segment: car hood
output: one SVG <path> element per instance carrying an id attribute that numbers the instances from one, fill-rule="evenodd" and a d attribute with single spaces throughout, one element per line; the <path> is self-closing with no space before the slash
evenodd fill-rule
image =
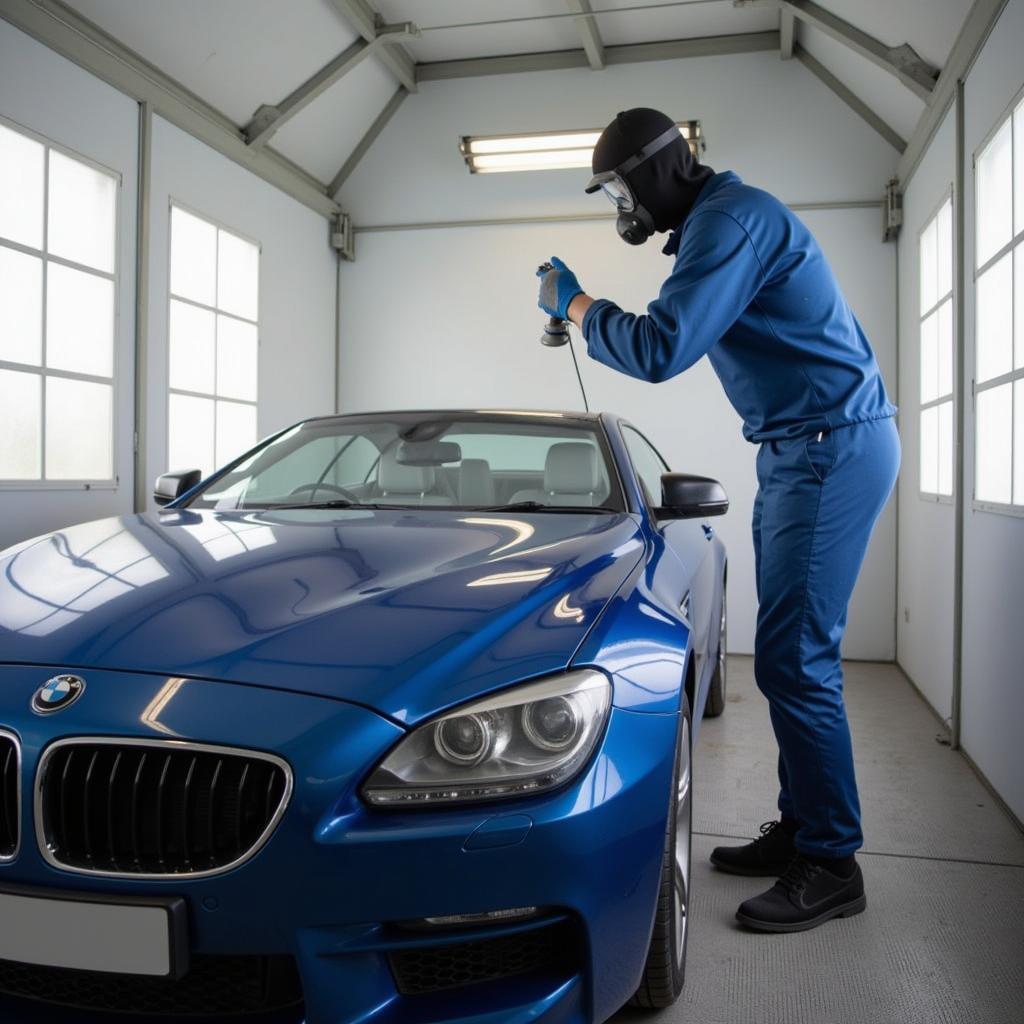
<path id="1" fill-rule="evenodd" d="M 0 553 L 0 662 L 37 664 L 68 669 L 101 668 L 267 685 L 357 702 L 409 724 L 486 691 L 567 666 L 584 636 L 640 557 L 644 543 L 637 519 L 625 514 L 492 514 L 438 509 L 410 510 L 279 510 L 254 513 L 173 511 L 103 520 L 61 530 Z"/>

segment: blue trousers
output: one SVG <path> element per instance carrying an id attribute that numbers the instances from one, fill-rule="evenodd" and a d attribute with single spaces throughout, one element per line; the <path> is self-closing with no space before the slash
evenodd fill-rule
<path id="1" fill-rule="evenodd" d="M 874 525 L 893 488 L 899 468 L 900 446 L 894 420 L 887 418 L 842 427 L 819 436 L 763 443 L 757 457 L 759 489 L 754 505 L 753 528 L 759 608 L 755 646 L 755 674 L 758 687 L 767 698 L 779 748 L 780 812 L 797 823 L 796 849 L 811 855 L 838 857 L 850 855 L 863 843 L 850 733 L 845 712 L 840 651 L 849 602 Z"/>

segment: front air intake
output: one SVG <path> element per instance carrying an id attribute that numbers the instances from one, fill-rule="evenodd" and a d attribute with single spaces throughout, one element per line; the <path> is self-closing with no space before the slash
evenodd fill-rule
<path id="1" fill-rule="evenodd" d="M 92 738 L 57 741 L 44 752 L 36 782 L 36 821 L 43 855 L 56 866 L 89 873 L 135 876 L 208 875 L 233 868 L 255 854 L 269 838 L 285 810 L 292 786 L 291 771 L 285 762 L 269 754 L 174 741 L 161 742 Z"/>
<path id="2" fill-rule="evenodd" d="M 18 849 L 20 829 L 20 753 L 16 738 L 8 733 L 0 731 L 0 861 L 8 860 L 14 857 Z"/>
<path id="3" fill-rule="evenodd" d="M 513 934 L 452 943 L 441 943 L 395 950 L 388 957 L 397 988 L 402 995 L 415 996 L 545 971 L 553 972 L 574 969 L 574 950 L 579 949 L 579 940 L 568 921 L 555 921 Z"/>

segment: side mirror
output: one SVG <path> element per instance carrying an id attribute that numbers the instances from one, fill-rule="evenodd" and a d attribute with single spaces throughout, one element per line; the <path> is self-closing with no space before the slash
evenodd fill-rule
<path id="1" fill-rule="evenodd" d="M 153 498 L 156 504 L 162 507 L 189 491 L 199 483 L 202 478 L 201 470 L 193 469 L 163 474 L 158 477 L 154 485 Z"/>
<path id="2" fill-rule="evenodd" d="M 662 475 L 662 502 L 655 514 L 660 518 L 688 519 L 723 515 L 728 511 L 729 501 L 725 490 L 717 480 L 685 473 L 667 473 Z"/>

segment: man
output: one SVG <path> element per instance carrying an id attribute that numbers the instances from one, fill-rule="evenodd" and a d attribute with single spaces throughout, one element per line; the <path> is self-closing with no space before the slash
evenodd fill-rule
<path id="1" fill-rule="evenodd" d="M 656 383 L 680 374 L 706 354 L 743 422 L 744 437 L 759 445 L 753 531 L 759 607 L 755 646 L 755 680 L 767 699 L 779 749 L 780 819 L 762 826 L 760 837 L 748 845 L 716 848 L 710 858 L 718 869 L 736 874 L 780 877 L 769 890 L 741 904 L 736 917 L 745 925 L 762 931 L 800 931 L 865 909 L 863 876 L 853 854 L 863 843 L 851 744 L 843 700 L 840 649 L 849 602 L 874 524 L 891 492 L 899 467 L 899 443 L 889 402 L 873 353 L 814 238 L 793 213 L 772 196 L 696 162 L 670 117 L 639 107 L 619 114 L 603 132 L 594 150 L 589 192 L 604 190 L 618 207 L 617 231 L 629 244 L 639 244 L 656 232 L 671 232 L 663 251 L 675 258 L 673 269 L 643 316 L 625 312 L 608 299 L 592 299 L 560 259 L 541 278 L 539 306 L 549 315 L 570 319 L 582 329 L 591 358 L 628 375 Z"/>

